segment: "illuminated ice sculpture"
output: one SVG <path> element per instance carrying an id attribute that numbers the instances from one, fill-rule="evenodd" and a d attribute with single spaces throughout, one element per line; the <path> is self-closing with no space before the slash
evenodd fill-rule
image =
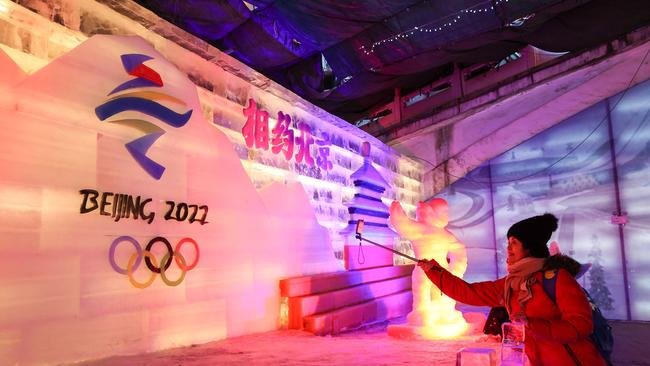
<path id="1" fill-rule="evenodd" d="M 367 243 L 360 243 L 356 236 L 356 226 L 359 221 L 364 221 L 365 225 L 363 237 L 388 248 L 392 248 L 396 234 L 388 227 L 387 220 L 389 216 L 389 208 L 381 199 L 382 195 L 390 185 L 377 170 L 373 165 L 370 154 L 371 146 L 368 142 L 362 142 L 361 153 L 364 158 L 362 166 L 350 176 L 349 180 L 353 182 L 357 190 L 353 198 L 346 203 L 350 217 L 347 227 L 340 233 L 345 239 L 344 256 L 346 269 L 351 270 L 393 265 L 393 254 L 389 251 Z"/>
<path id="2" fill-rule="evenodd" d="M 467 267 L 467 255 L 465 246 L 451 233 L 446 228 L 449 220 L 448 205 L 444 199 L 436 198 L 426 203 L 422 202 L 418 203 L 415 220 L 409 219 L 398 200 L 391 203 L 389 223 L 400 236 L 411 241 L 416 257 L 422 259 L 434 259 L 442 266 L 458 277 L 462 277 Z M 444 295 L 431 283 L 422 270 L 416 268 L 412 274 L 413 311 L 407 315 L 407 326 L 389 326 L 389 335 L 398 337 L 419 336 L 426 338 L 450 338 L 466 333 L 468 325 L 460 312 L 455 309 L 455 301 Z"/>

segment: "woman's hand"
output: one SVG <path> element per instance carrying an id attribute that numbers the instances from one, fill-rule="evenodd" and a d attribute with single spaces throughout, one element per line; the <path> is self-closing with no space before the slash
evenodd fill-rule
<path id="1" fill-rule="evenodd" d="M 433 269 L 439 270 L 442 268 L 441 267 L 438 263 L 438 262 L 433 259 L 423 259 L 419 261 L 418 260 L 418 265 L 424 272 L 428 272 Z"/>

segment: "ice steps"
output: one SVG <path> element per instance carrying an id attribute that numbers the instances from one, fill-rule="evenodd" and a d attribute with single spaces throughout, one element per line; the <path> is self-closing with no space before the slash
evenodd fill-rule
<path id="1" fill-rule="evenodd" d="M 335 334 L 348 328 L 404 315 L 410 311 L 412 303 L 411 286 L 411 273 L 415 265 L 389 266 L 297 277 L 280 281 L 281 296 L 287 297 L 288 311 L 288 328 L 293 329 L 304 329 L 318 335 Z"/>

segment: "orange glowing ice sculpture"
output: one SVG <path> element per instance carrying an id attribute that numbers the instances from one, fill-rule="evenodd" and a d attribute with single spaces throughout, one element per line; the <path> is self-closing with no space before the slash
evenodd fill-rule
<path id="1" fill-rule="evenodd" d="M 419 202 L 416 211 L 416 220 L 410 219 L 405 213 L 399 202 L 395 201 L 390 206 L 390 223 L 400 236 L 411 241 L 416 257 L 420 259 L 434 259 L 442 266 L 458 277 L 462 277 L 467 267 L 467 255 L 465 247 L 453 234 L 446 230 L 449 215 L 447 202 L 443 199 L 436 198 L 427 203 Z M 408 325 L 413 333 L 428 339 L 452 338 L 464 334 L 468 329 L 468 325 L 460 312 L 455 309 L 456 302 L 439 291 L 429 280 L 421 269 L 415 268 L 412 276 L 413 310 L 407 317 Z"/>

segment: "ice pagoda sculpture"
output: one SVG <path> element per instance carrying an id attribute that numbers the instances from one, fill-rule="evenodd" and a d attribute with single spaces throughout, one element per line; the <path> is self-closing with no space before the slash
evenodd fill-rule
<path id="1" fill-rule="evenodd" d="M 345 241 L 344 253 L 346 269 L 354 269 L 393 265 L 393 253 L 384 249 L 365 242 L 361 243 L 355 237 L 355 230 L 358 220 L 364 220 L 363 237 L 385 246 L 392 248 L 397 234 L 388 227 L 389 210 L 387 205 L 382 202 L 381 197 L 389 185 L 373 166 L 370 157 L 370 145 L 367 141 L 362 146 L 363 165 L 351 175 L 350 179 L 358 190 L 351 201 L 347 203 L 350 219 L 346 228 L 341 233 Z"/>

